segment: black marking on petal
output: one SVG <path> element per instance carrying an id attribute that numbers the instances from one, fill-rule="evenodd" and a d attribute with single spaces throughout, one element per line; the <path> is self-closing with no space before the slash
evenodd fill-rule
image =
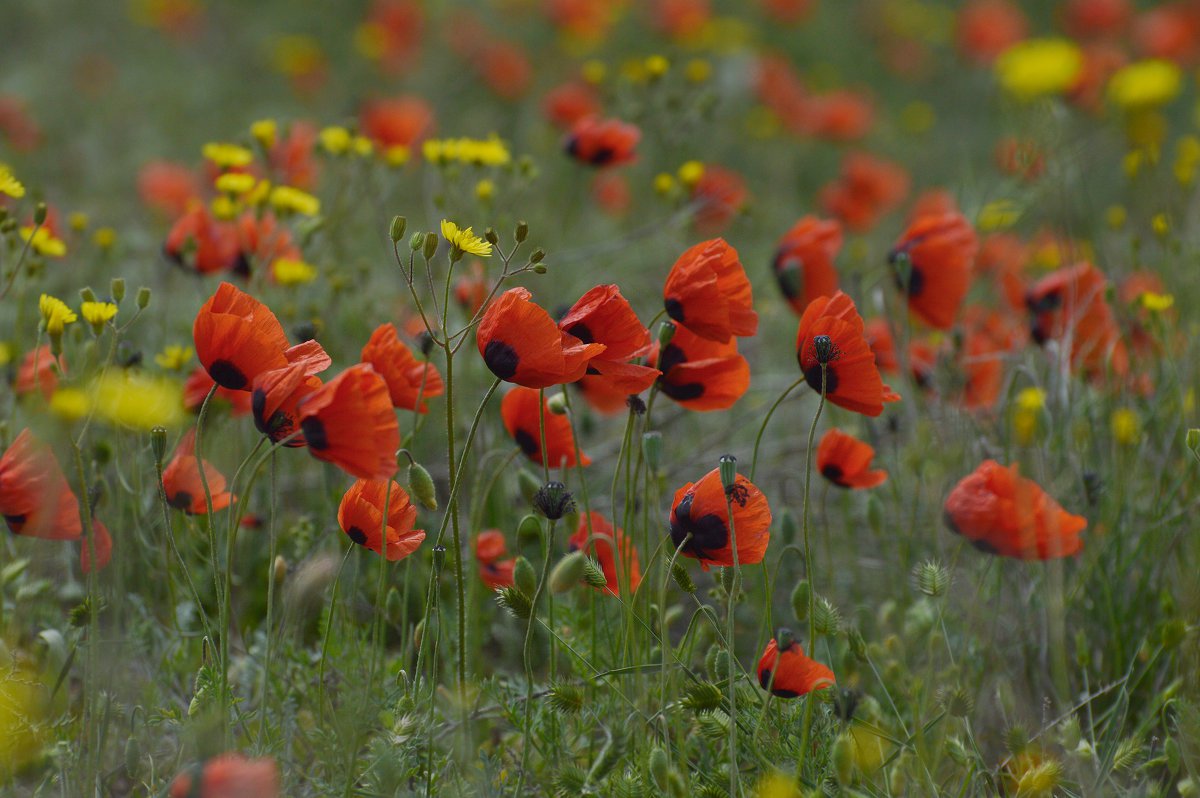
<path id="1" fill-rule="evenodd" d="M 356 526 L 352 526 L 346 533 L 351 540 L 356 544 L 364 546 L 366 545 L 367 537 L 363 530 Z"/>
<path id="2" fill-rule="evenodd" d="M 515 441 L 526 455 L 533 457 L 539 453 L 540 447 L 538 437 L 523 429 L 517 429 L 513 436 Z"/>
<path id="3" fill-rule="evenodd" d="M 678 401 L 687 401 L 699 398 L 705 393 L 706 387 L 703 383 L 696 382 L 684 383 L 677 383 L 664 380 L 660 380 L 660 390 L 671 399 Z"/>
<path id="4" fill-rule="evenodd" d="M 669 530 L 674 544 L 677 549 L 689 533 L 691 538 L 683 550 L 700 560 L 715 560 L 709 553 L 723 548 L 728 545 L 729 536 L 724 517 L 714 514 L 708 514 L 696 519 L 691 518 L 691 510 L 695 494 L 687 494 L 675 508 L 674 519 Z"/>
<path id="5" fill-rule="evenodd" d="M 846 487 L 846 483 L 843 480 L 844 475 L 843 470 L 837 463 L 830 463 L 821 468 L 821 475 L 839 487 Z"/>
<path id="6" fill-rule="evenodd" d="M 519 368 L 520 358 L 515 349 L 502 341 L 494 340 L 487 343 L 484 353 L 484 360 L 491 371 L 502 380 L 510 380 Z"/>
<path id="7" fill-rule="evenodd" d="M 595 340 L 589 328 L 583 322 L 578 322 L 566 330 L 567 333 L 577 338 L 584 343 L 593 343 Z"/>
<path id="8" fill-rule="evenodd" d="M 188 491 L 179 491 L 168 497 L 168 504 L 174 508 L 182 510 L 188 510 L 192 505 L 194 497 Z"/>
<path id="9" fill-rule="evenodd" d="M 229 360 L 220 359 L 213 362 L 207 369 L 210 376 L 217 384 L 231 390 L 241 390 L 249 386 L 249 379 L 238 367 Z"/>
<path id="10" fill-rule="evenodd" d="M 664 303 L 665 308 L 668 316 L 676 321 L 683 323 L 685 322 L 685 316 L 682 304 L 677 298 L 667 298 Z"/>
<path id="11" fill-rule="evenodd" d="M 804 376 L 807 383 L 816 392 L 820 393 L 822 388 L 822 368 L 820 364 L 815 364 L 804 371 Z M 825 370 L 825 392 L 827 396 L 831 396 L 836 392 L 838 385 L 838 379 L 836 370 L 830 365 L 826 365 Z"/>
<path id="12" fill-rule="evenodd" d="M 303 419 L 301 423 L 301 427 L 305 440 L 310 448 L 319 451 L 327 449 L 329 445 L 324 426 L 320 419 L 314 416 L 310 416 Z"/>

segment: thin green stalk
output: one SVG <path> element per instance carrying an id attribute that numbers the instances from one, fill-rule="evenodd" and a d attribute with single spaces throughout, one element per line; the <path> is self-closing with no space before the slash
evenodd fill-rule
<path id="1" fill-rule="evenodd" d="M 278 541 L 276 521 L 277 477 L 277 460 L 276 453 L 273 449 L 270 454 L 271 462 L 271 481 L 268 529 L 269 545 L 267 603 L 265 623 L 265 654 L 263 664 L 262 684 L 260 700 L 262 704 L 259 711 L 258 750 L 262 751 L 265 732 L 270 674 L 272 659 L 275 588 L 275 565 Z"/>
<path id="2" fill-rule="evenodd" d="M 523 649 L 523 655 L 527 685 L 524 712 L 523 735 L 521 762 L 515 794 L 521 795 L 525 777 L 528 771 L 528 759 L 530 748 L 531 725 L 534 685 L 532 657 L 533 630 L 537 621 L 537 607 L 548 581 L 550 561 L 550 554 L 552 550 L 556 520 L 547 519 L 547 531 L 543 551 L 544 558 L 541 575 L 532 601 L 530 618 L 527 626 Z"/>
<path id="3" fill-rule="evenodd" d="M 777 409 L 793 390 L 805 383 L 805 378 L 801 376 L 781 393 L 769 409 L 765 416 L 756 436 L 749 475 L 750 482 L 754 481 L 761 442 L 767 427 Z"/>
<path id="4" fill-rule="evenodd" d="M 325 709 L 324 694 L 325 672 L 329 642 L 334 620 L 338 590 L 344 568 L 356 544 L 350 543 L 347 548 L 336 575 L 332 587 L 329 611 L 323 638 L 318 673 L 318 716 L 322 726 L 324 723 L 324 713 Z"/>
<path id="5" fill-rule="evenodd" d="M 737 679 L 735 670 L 736 654 L 734 622 L 735 614 L 735 606 L 739 580 L 739 563 L 734 516 L 732 508 L 733 495 L 728 486 L 726 492 L 727 515 L 730 537 L 730 545 L 733 562 L 727 597 L 727 628 L 726 641 L 729 660 L 728 665 L 728 695 L 730 713 L 729 740 L 730 796 L 739 795 L 739 781 L 737 745 L 736 700 L 736 687 Z"/>

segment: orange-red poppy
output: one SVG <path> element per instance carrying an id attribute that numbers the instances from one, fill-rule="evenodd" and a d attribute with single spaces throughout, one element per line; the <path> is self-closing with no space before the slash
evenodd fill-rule
<path id="1" fill-rule="evenodd" d="M 185 408 L 194 412 L 198 412 L 215 383 L 202 366 L 197 366 L 185 381 L 183 388 L 183 402 Z M 251 395 L 245 391 L 234 390 L 218 386 L 213 400 L 218 400 L 228 403 L 231 413 L 236 416 L 244 415 L 251 412 Z"/>
<path id="2" fill-rule="evenodd" d="M 1133 39 L 1135 50 L 1145 57 L 1160 58 L 1175 61 L 1184 66 L 1194 62 L 1200 47 L 1200 9 L 1196 9 L 1192 2 L 1176 2 L 1151 7 L 1137 16 L 1133 24 Z"/>
<path id="3" fill-rule="evenodd" d="M 759 59 L 754 77 L 756 96 L 781 122 L 786 129 L 799 135 L 809 135 L 809 121 L 806 114 L 811 94 L 786 57 L 766 54 Z"/>
<path id="4" fill-rule="evenodd" d="M 691 199 L 695 206 L 692 218 L 693 225 L 699 234 L 707 236 L 717 235 L 725 229 L 738 213 L 742 211 L 749 199 L 749 193 L 743 177 L 733 170 L 716 165 L 710 164 L 705 166 L 703 174 L 692 188 Z"/>
<path id="5" fill-rule="evenodd" d="M 494 93 L 500 97 L 509 100 L 519 99 L 527 92 L 534 78 L 534 69 L 528 54 L 520 45 L 512 42 L 484 38 L 481 42 L 477 42 L 471 62 L 474 69 Z"/>
<path id="6" fill-rule="evenodd" d="M 869 470 L 875 454 L 874 448 L 852 436 L 833 427 L 821 439 L 816 456 L 816 466 L 821 475 L 838 487 L 860 489 L 874 487 L 886 481 L 888 475 L 885 470 Z"/>
<path id="7" fill-rule="evenodd" d="M 509 289 L 488 306 L 477 330 L 477 348 L 491 372 L 503 380 L 531 388 L 542 388 L 576 381 L 585 374 L 590 361 L 604 352 L 605 344 L 585 342 L 559 328 L 547 312 L 532 301 L 529 290 L 519 287 Z"/>
<path id="8" fill-rule="evenodd" d="M 849 410 L 876 417 L 882 413 L 884 403 L 897 401 L 901 398 L 883 383 L 872 351 L 864 334 L 864 323 L 850 297 L 840 291 L 831 297 L 820 297 L 811 303 L 801 318 L 797 338 L 797 358 L 802 373 L 809 386 L 820 393 L 824 381 L 826 398 L 832 403 Z M 823 378 L 821 360 L 826 360 Z"/>
<path id="9" fill-rule="evenodd" d="M 17 395 L 26 395 L 39 389 L 44 399 L 50 399 L 59 384 L 59 375 L 66 373 L 65 355 L 61 355 L 56 359 L 52 352 L 50 344 L 44 344 L 27 352 L 20 364 L 14 389 Z"/>
<path id="10" fill-rule="evenodd" d="M 226 479 L 215 466 L 205 460 L 198 460 L 195 454 L 195 428 L 185 433 L 176 447 L 172 458 L 163 470 L 162 481 L 168 505 L 192 515 L 202 515 L 208 513 L 203 482 L 207 482 L 214 512 L 227 508 L 237 497 L 227 491 Z M 202 481 L 200 468 L 204 471 Z"/>
<path id="11" fill-rule="evenodd" d="M 808 18 L 817 7 L 817 0 L 759 0 L 759 4 L 772 21 L 790 25 L 799 24 Z"/>
<path id="12" fill-rule="evenodd" d="M 1027 19 L 1021 9 L 1009 0 L 969 0 L 958 12 L 956 31 L 956 41 L 959 52 L 966 58 L 981 64 L 989 64 L 1004 51 L 1027 36 L 1029 27 Z"/>
<path id="13" fill-rule="evenodd" d="M 869 97 L 861 92 L 841 89 L 813 97 L 806 103 L 807 126 L 813 136 L 826 141 L 844 143 L 860 140 L 869 133 L 875 117 L 874 107 Z"/>
<path id="14" fill-rule="evenodd" d="M 579 550 L 594 556 L 601 566 L 606 579 L 606 590 L 615 595 L 620 595 L 622 578 L 628 578 L 631 591 L 636 591 L 641 579 L 637 552 L 632 540 L 620 529 L 615 530 L 610 522 L 601 513 L 593 511 L 586 516 L 581 516 L 576 531 L 567 541 L 571 551 Z M 615 551 L 621 552 L 618 561 Z"/>
<path id="15" fill-rule="evenodd" d="M 243 214 L 237 221 L 238 242 L 240 253 L 234 272 L 248 275 L 254 267 L 270 266 L 269 276 L 274 280 L 274 264 L 279 259 L 302 260 L 303 256 L 298 246 L 294 243 L 290 230 L 278 221 L 274 214 L 249 211 Z"/>
<path id="16" fill-rule="evenodd" d="M 852 152 L 845 156 L 838 179 L 821 189 L 818 200 L 826 213 L 837 218 L 851 231 L 864 232 L 872 228 L 881 217 L 895 209 L 908 193 L 910 182 L 908 174 L 901 166 L 861 152 Z"/>
<path id="17" fill-rule="evenodd" d="M 82 527 L 78 502 L 50 447 L 37 439 L 29 429 L 24 429 L 0 458 L 0 510 L 11 532 L 15 534 L 52 540 L 74 540 L 81 537 Z"/>
<path id="18" fill-rule="evenodd" d="M 970 307 L 964 314 L 965 332 L 960 360 L 965 379 L 962 396 L 963 405 L 970 410 L 991 410 L 999 400 L 1004 378 L 1004 362 L 1007 356 L 1021 347 L 1027 340 L 1024 330 L 1010 316 L 980 307 Z"/>
<path id="19" fill-rule="evenodd" d="M 286 135 L 280 136 L 271 147 L 268 156 L 276 181 L 283 184 L 306 190 L 310 189 L 315 185 L 318 174 L 318 164 L 314 156 L 314 150 L 319 134 L 317 127 L 309 121 L 295 121 L 288 126 Z"/>
<path id="20" fill-rule="evenodd" d="M 494 590 L 513 585 L 514 581 L 513 575 L 515 564 L 515 558 L 506 558 L 508 553 L 504 535 L 498 530 L 492 529 L 479 533 L 475 543 L 475 553 L 479 566 L 480 578 L 489 589 Z"/>
<path id="21" fill-rule="evenodd" d="M 400 97 L 392 99 L 382 99 L 369 102 L 361 110 L 360 123 L 362 133 L 384 150 L 402 146 L 411 150 L 432 131 L 434 120 L 433 110 L 425 100 L 417 97 Z"/>
<path id="22" fill-rule="evenodd" d="M 172 782 L 169 791 L 169 798 L 277 798 L 279 794 L 279 778 L 275 761 L 269 758 L 250 759 L 236 753 L 225 753 L 179 773 Z"/>
<path id="23" fill-rule="evenodd" d="M 893 266 L 897 287 L 906 294 L 910 309 L 928 325 L 946 331 L 952 327 L 970 285 L 971 267 L 978 249 L 977 237 L 972 226 L 959 212 L 935 216 L 921 217 L 911 224 L 889 253 L 889 261 Z"/>
<path id="24" fill-rule="evenodd" d="M 250 390 L 250 404 L 256 427 L 274 443 L 286 441 L 285 446 L 300 447 L 305 445 L 305 440 L 300 428 L 299 405 L 310 395 L 323 386 L 321 379 L 314 375 L 306 375 L 303 364 L 295 364 L 265 372 L 257 375 Z"/>
<path id="25" fill-rule="evenodd" d="M 765 689 L 770 689 L 773 695 L 782 698 L 793 698 L 805 695 L 812 691 L 832 686 L 835 682 L 834 674 L 828 667 L 806 656 L 800 644 L 793 640 L 781 650 L 777 640 L 773 637 L 766 647 L 756 669 L 760 685 Z"/>
<path id="26" fill-rule="evenodd" d="M 736 250 L 723 239 L 717 238 L 694 245 L 681 254 L 669 273 L 664 286 L 664 305 L 669 316 L 701 337 L 724 343 L 735 337 L 753 336 L 757 331 L 758 317 L 753 308 L 752 288 Z"/>
<path id="27" fill-rule="evenodd" d="M 407 346 L 400 340 L 395 326 L 390 323 L 384 323 L 375 329 L 361 353 L 362 362 L 371 364 L 386 382 L 393 407 L 424 413 L 428 412 L 426 399 L 439 396 L 444 392 L 443 380 L 435 367 L 426 361 L 418 360 Z"/>
<path id="28" fill-rule="evenodd" d="M 576 466 L 575 443 L 570 420 L 564 415 L 556 415 L 550 411 L 547 404 L 541 401 L 541 391 L 517 385 L 505 395 L 501 404 L 501 414 L 505 429 L 529 459 L 538 464 L 546 463 L 551 467 L 572 467 Z M 545 421 L 546 456 L 544 458 L 541 443 L 541 418 L 544 413 Z M 586 455 L 581 453 L 581 465 L 586 466 L 592 462 Z"/>
<path id="29" fill-rule="evenodd" d="M 314 339 L 289 348 L 283 328 L 268 307 L 228 282 L 223 282 L 197 314 L 193 328 L 195 349 L 198 359 L 217 384 L 232 390 L 250 390 L 256 375 L 295 363 L 303 363 L 305 374 L 315 374 L 327 368 L 332 360 Z"/>
<path id="30" fill-rule="evenodd" d="M 675 331 L 670 341 L 655 357 L 656 365 L 663 371 L 658 383 L 661 392 L 685 408 L 697 411 L 710 411 L 727 409 L 739 400 L 749 388 L 750 370 L 748 362 L 738 351 L 737 338 L 722 343 L 702 338 L 681 325 L 675 325 Z"/>
<path id="31" fill-rule="evenodd" d="M 387 383 L 369 364 L 358 364 L 347 369 L 300 401 L 298 407 L 300 426 L 310 453 L 319 459 L 335 464 L 352 476 L 362 479 L 382 480 L 391 477 L 397 469 L 395 457 L 401 442 L 399 427 L 390 399 Z"/>
<path id="32" fill-rule="evenodd" d="M 666 35 L 679 40 L 686 40 L 694 38 L 701 32 L 712 16 L 710 0 L 653 0 L 652 11 L 655 24 Z"/>
<path id="33" fill-rule="evenodd" d="M 1071 364 L 1095 376 L 1110 367 L 1117 376 L 1127 374 L 1129 366 L 1128 353 L 1105 295 L 1109 283 L 1102 273 L 1089 263 L 1084 262 L 1056 271 L 1035 283 L 1026 293 L 1026 304 L 1033 317 L 1031 328 L 1032 337 L 1040 346 L 1051 340 L 1069 341 Z"/>
<path id="34" fill-rule="evenodd" d="M 42 132 L 39 126 L 29 114 L 25 103 L 21 98 L 10 95 L 0 95 L 0 133 L 16 151 L 30 151 L 38 147 L 42 139 Z"/>
<path id="35" fill-rule="evenodd" d="M 1002 139 L 996 144 L 995 161 L 1000 172 L 1006 175 L 1017 177 L 1027 182 L 1033 182 L 1045 172 L 1045 157 L 1042 148 L 1033 139 L 1021 139 L 1009 136 Z"/>
<path id="36" fill-rule="evenodd" d="M 491 289 L 489 282 L 481 262 L 476 260 L 471 262 L 469 270 L 465 270 L 459 267 L 460 275 L 455 282 L 454 289 L 455 300 L 469 317 L 473 318 L 486 301 Z"/>
<path id="37" fill-rule="evenodd" d="M 1117 36 L 1124 32 L 1132 17 L 1133 10 L 1129 0 L 1066 0 L 1061 9 L 1065 29 L 1074 38 L 1083 38 Z"/>
<path id="38" fill-rule="evenodd" d="M 384 554 L 382 540 L 386 540 L 386 559 L 390 561 L 401 560 L 415 551 L 426 537 L 425 531 L 413 528 L 418 513 L 408 494 L 396 483 L 388 479 L 360 479 L 345 492 L 339 506 L 338 519 L 340 528 L 355 543 L 379 554 Z M 386 535 L 384 535 L 384 512 L 385 502 L 387 507 Z"/>
<path id="39" fill-rule="evenodd" d="M 1006 467 L 993 460 L 986 460 L 973 472 L 959 482 L 947 497 L 944 507 L 945 522 L 952 531 L 965 537 L 974 547 L 986 552 L 1026 560 L 1045 560 L 1071 556 L 1082 549 L 1080 534 L 1087 526 L 1087 519 L 1066 511 L 1036 483 L 1020 476 L 1017 464 Z"/>
<path id="40" fill-rule="evenodd" d="M 411 64 L 419 52 L 424 26 L 423 4 L 417 0 L 374 0 L 361 29 L 373 43 L 372 56 L 377 58 L 383 71 L 389 74 L 397 74 Z"/>
<path id="41" fill-rule="evenodd" d="M 834 263 L 843 241 L 841 225 L 835 220 L 829 220 L 810 215 L 800 219 L 786 232 L 779 242 L 772 264 L 776 280 L 784 296 L 795 313 L 801 315 L 812 300 L 822 296 L 830 296 L 838 290 L 838 275 Z"/>
<path id="42" fill-rule="evenodd" d="M 676 491 L 669 518 L 672 545 L 684 555 L 698 560 L 705 571 L 711 565 L 732 566 L 734 562 L 729 523 L 730 515 L 719 469 L 713 469 L 694 484 L 689 482 Z M 737 559 L 740 565 L 762 562 L 770 537 L 771 512 L 765 495 L 744 476 L 738 473 L 730 491 L 734 537 L 736 541 Z"/>
<path id="43" fill-rule="evenodd" d="M 594 200 L 599 209 L 612 217 L 619 217 L 628 211 L 633 199 L 628 180 L 623 174 L 613 170 L 597 171 L 591 183 L 591 192 Z"/>
<path id="44" fill-rule="evenodd" d="M 595 167 L 609 167 L 631 162 L 636 159 L 636 148 L 641 136 L 640 130 L 635 126 L 616 119 L 602 119 L 595 117 L 585 117 L 574 124 L 566 139 L 564 147 L 567 153 L 577 160 Z"/>
<path id="45" fill-rule="evenodd" d="M 600 116 L 602 108 L 600 98 L 592 87 L 580 81 L 571 81 L 559 85 L 548 91 L 542 101 L 543 112 L 550 122 L 561 129 L 568 130 L 584 118 Z"/>
<path id="46" fill-rule="evenodd" d="M 205 204 L 195 203 L 179 217 L 168 232 L 164 245 L 164 252 L 169 259 L 181 266 L 192 269 L 201 274 L 207 274 L 235 269 L 239 266 L 240 252 L 237 231 L 233 224 L 215 219 Z"/>
<path id="47" fill-rule="evenodd" d="M 593 384 L 600 383 L 601 392 L 613 393 L 619 391 L 626 396 L 640 393 L 650 387 L 659 375 L 658 369 L 629 362 L 649 354 L 651 347 L 650 335 L 616 285 L 601 285 L 587 291 L 567 312 L 558 324 L 561 330 L 585 343 L 600 343 L 606 347 L 604 351 L 590 360 L 583 381 Z"/>
<path id="48" fill-rule="evenodd" d="M 137 179 L 138 193 L 143 203 L 150 208 L 172 218 L 177 218 L 185 214 L 191 204 L 198 202 L 202 194 L 201 183 L 194 170 L 184 165 L 167 161 L 152 161 L 143 165 L 139 171 Z"/>
<path id="49" fill-rule="evenodd" d="M 545 12 L 551 23 L 565 35 L 579 44 L 592 45 L 602 40 L 620 16 L 620 8 L 610 0 L 545 0 Z"/>
<path id="50" fill-rule="evenodd" d="M 92 569 L 91 549 L 94 544 L 97 564 L 96 571 L 102 570 L 109 564 L 111 559 L 113 544 L 110 532 L 104 524 L 97 519 L 93 519 L 93 527 L 95 539 L 93 544 L 89 544 L 87 540 L 82 538 L 81 559 L 81 569 L 84 574 L 90 573 Z"/>

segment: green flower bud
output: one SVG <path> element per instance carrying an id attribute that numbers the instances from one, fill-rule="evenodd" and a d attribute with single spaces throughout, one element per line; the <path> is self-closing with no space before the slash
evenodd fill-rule
<path id="1" fill-rule="evenodd" d="M 437 510 L 438 504 L 435 487 L 431 476 L 427 470 L 415 461 L 408 466 L 408 482 L 414 498 L 426 509 L 432 511 Z"/>
<path id="2" fill-rule="evenodd" d="M 136 305 L 139 310 L 144 310 L 149 305 L 152 294 L 150 287 L 143 286 L 138 289 L 136 296 Z"/>
<path id="3" fill-rule="evenodd" d="M 548 269 L 544 264 L 536 264 L 533 270 L 536 274 L 543 275 L 547 273 Z"/>
<path id="4" fill-rule="evenodd" d="M 780 532 L 784 545 L 789 545 L 794 542 L 799 531 L 799 525 L 795 515 L 790 509 L 785 507 L 781 513 L 780 524 Z"/>
<path id="5" fill-rule="evenodd" d="M 151 442 L 156 464 L 161 467 L 165 455 L 166 441 L 166 429 L 162 426 L 155 426 L 151 431 Z"/>
<path id="6" fill-rule="evenodd" d="M 125 295 L 126 286 L 124 278 L 113 278 L 110 283 L 110 293 L 113 299 L 116 303 L 120 303 L 123 299 Z"/>
<path id="7" fill-rule="evenodd" d="M 1200 451 L 1200 428 L 1191 428 L 1187 430 L 1185 438 L 1186 446 L 1194 452 Z"/>
<path id="8" fill-rule="evenodd" d="M 489 227 L 485 230 L 484 237 L 486 241 L 494 246 L 498 244 L 499 238 L 493 227 Z"/>
<path id="9" fill-rule="evenodd" d="M 82 302 L 96 302 L 96 295 L 89 285 L 88 287 L 81 288 L 79 292 Z"/>
<path id="10" fill-rule="evenodd" d="M 392 218 L 389 230 L 389 235 L 393 243 L 397 243 L 404 237 L 408 220 L 403 216 L 397 215 Z"/>
<path id="11" fill-rule="evenodd" d="M 426 232 L 423 243 L 423 257 L 427 260 L 431 260 L 436 254 L 439 244 L 439 239 L 436 233 Z"/>
<path id="12" fill-rule="evenodd" d="M 499 605 L 515 618 L 522 620 L 528 620 L 531 616 L 533 611 L 532 600 L 525 593 L 514 587 L 504 587 L 496 592 L 496 600 Z"/>
<path id="13" fill-rule="evenodd" d="M 648 760 L 648 770 L 652 781 L 659 792 L 664 793 L 668 791 L 670 765 L 668 755 L 661 747 L 656 746 L 651 749 Z"/>
<path id="14" fill-rule="evenodd" d="M 419 252 L 424 248 L 425 234 L 421 232 L 414 232 L 409 240 L 409 247 L 414 252 Z"/>
<path id="15" fill-rule="evenodd" d="M 664 349 L 669 345 L 675 334 L 675 325 L 671 322 L 665 321 L 660 323 L 657 333 L 657 340 L 661 348 Z"/>
<path id="16" fill-rule="evenodd" d="M 550 398 L 546 400 L 548 413 L 559 416 L 566 415 L 568 409 L 566 396 L 562 392 L 553 394 Z"/>
<path id="17" fill-rule="evenodd" d="M 736 484 L 737 470 L 737 461 L 735 456 L 731 454 L 724 454 L 719 459 L 719 472 L 723 486 L 727 494 L 731 492 Z"/>
<path id="18" fill-rule="evenodd" d="M 48 209 L 45 202 L 38 202 L 35 208 L 34 217 L 35 225 L 39 226 L 43 225 L 46 221 L 48 213 Z"/>
<path id="19" fill-rule="evenodd" d="M 521 519 L 517 529 L 517 539 L 520 544 L 539 542 L 542 538 L 542 523 L 538 517 L 529 513 Z"/>
<path id="20" fill-rule="evenodd" d="M 575 551 L 566 555 L 556 564 L 549 577 L 549 586 L 551 591 L 555 593 L 564 593 L 577 585 L 581 580 L 584 574 L 586 557 L 582 551 Z"/>
<path id="21" fill-rule="evenodd" d="M 528 224 L 523 220 L 519 220 L 514 233 L 514 238 L 517 244 L 524 242 L 526 240 L 528 233 Z"/>
<path id="22" fill-rule="evenodd" d="M 802 622 L 806 621 L 809 611 L 811 592 L 811 587 L 808 580 L 802 580 L 796 584 L 791 595 L 791 603 L 794 615 L 797 621 Z"/>
<path id="23" fill-rule="evenodd" d="M 515 561 L 513 574 L 514 580 L 514 585 L 525 594 L 531 596 L 536 592 L 537 582 L 537 576 L 534 568 L 529 560 L 523 556 L 518 556 Z"/>
<path id="24" fill-rule="evenodd" d="M 642 442 L 643 454 L 649 469 L 652 474 L 658 474 L 661 462 L 661 456 L 663 445 L 661 432 L 654 430 L 643 434 Z"/>
<path id="25" fill-rule="evenodd" d="M 537 248 L 530 256 L 528 261 L 532 264 L 537 264 L 541 263 L 545 256 L 545 252 L 540 248 Z"/>
<path id="26" fill-rule="evenodd" d="M 851 784 L 853 780 L 854 760 L 854 746 L 852 737 L 847 733 L 842 733 L 836 739 L 832 748 L 831 757 L 836 778 L 839 784 L 843 786 Z"/>

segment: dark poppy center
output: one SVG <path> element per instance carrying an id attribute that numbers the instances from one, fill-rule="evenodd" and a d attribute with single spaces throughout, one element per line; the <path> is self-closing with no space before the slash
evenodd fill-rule
<path id="1" fill-rule="evenodd" d="M 804 376 L 807 383 L 812 389 L 819 393 L 822 391 L 822 367 L 818 362 L 813 365 L 804 371 Z M 837 391 L 838 381 L 837 373 L 833 365 L 830 364 L 825 367 L 825 392 L 827 396 L 833 395 Z"/>
<path id="2" fill-rule="evenodd" d="M 614 159 L 616 154 L 614 149 L 610 147 L 599 147 L 588 160 L 592 165 L 601 166 L 610 162 Z"/>
<path id="3" fill-rule="evenodd" d="M 485 363 L 496 376 L 503 380 L 508 380 L 516 373 L 520 360 L 518 353 L 509 345 L 501 341 L 493 340 L 486 344 L 484 354 Z"/>
<path id="4" fill-rule="evenodd" d="M 319 451 L 327 449 L 329 445 L 324 426 L 320 419 L 314 416 L 310 416 L 302 419 L 301 426 L 305 440 L 310 448 Z"/>
<path id="5" fill-rule="evenodd" d="M 910 297 L 915 297 L 920 296 L 923 291 L 924 285 L 924 278 L 922 270 L 914 264 L 911 268 L 908 280 L 908 287 L 907 292 Z"/>
<path id="6" fill-rule="evenodd" d="M 671 523 L 670 534 L 675 547 L 678 548 L 690 533 L 691 539 L 683 550 L 702 560 L 713 560 L 709 553 L 727 546 L 729 535 L 724 518 L 715 514 L 708 514 L 693 520 L 691 513 L 694 495 L 688 495 L 675 507 L 675 520 Z"/>
<path id="7" fill-rule="evenodd" d="M 20 534 L 27 520 L 27 516 L 23 514 L 15 514 L 13 515 L 5 515 L 4 518 L 11 532 L 15 534 Z"/>
<path id="8" fill-rule="evenodd" d="M 179 491 L 168 497 L 168 504 L 177 509 L 184 510 L 188 510 L 192 505 L 194 497 L 187 491 Z"/>
<path id="9" fill-rule="evenodd" d="M 249 383 L 248 377 L 230 360 L 220 359 L 213 362 L 208 368 L 209 375 L 217 384 L 231 390 L 243 390 Z"/>
<path id="10" fill-rule="evenodd" d="M 681 323 L 685 321 L 684 311 L 681 301 L 675 298 L 667 298 L 664 303 L 665 308 L 669 317 Z"/>
<path id="11" fill-rule="evenodd" d="M 517 429 L 513 436 L 515 441 L 526 455 L 533 457 L 540 451 L 539 439 L 524 429 Z"/>
<path id="12" fill-rule="evenodd" d="M 785 252 L 781 250 L 777 255 L 774 263 L 776 280 L 782 292 L 787 299 L 795 299 L 801 292 L 801 263 L 799 258 L 786 256 Z"/>
<path id="13" fill-rule="evenodd" d="M 669 344 L 663 349 L 658 361 L 658 368 L 665 374 L 669 372 L 675 366 L 684 364 L 687 360 L 686 353 L 678 346 L 674 344 Z"/>
<path id="14" fill-rule="evenodd" d="M 356 544 L 361 545 L 366 545 L 367 537 L 364 531 L 360 528 L 356 526 L 352 526 L 346 533 L 351 540 Z"/>
<path id="15" fill-rule="evenodd" d="M 584 323 L 580 322 L 573 325 L 566 330 L 567 333 L 577 338 L 584 343 L 593 343 L 595 340 L 589 328 Z"/>
<path id="16" fill-rule="evenodd" d="M 835 463 L 829 463 L 822 467 L 821 472 L 824 477 L 839 486 L 846 487 L 843 480 L 844 474 L 842 467 Z"/>
<path id="17" fill-rule="evenodd" d="M 685 401 L 697 399 L 705 393 L 706 387 L 703 383 L 698 382 L 680 383 L 672 382 L 665 380 L 660 380 L 660 390 L 671 399 L 678 401 Z"/>

